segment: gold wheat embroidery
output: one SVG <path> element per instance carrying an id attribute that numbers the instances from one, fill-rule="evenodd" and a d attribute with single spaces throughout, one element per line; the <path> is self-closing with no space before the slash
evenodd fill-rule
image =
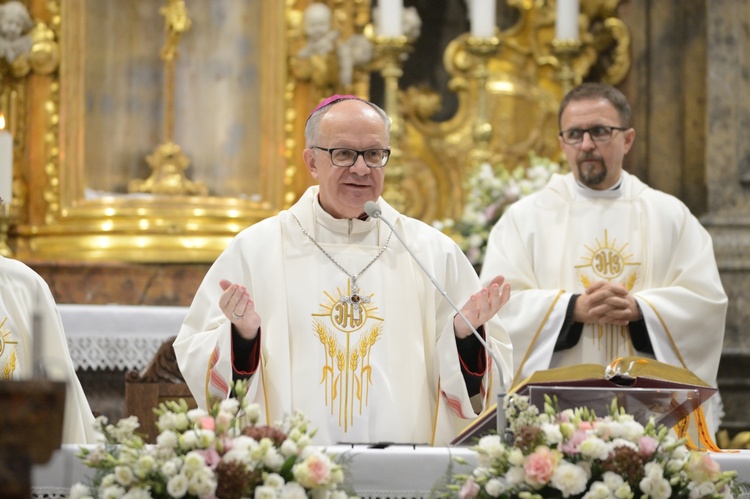
<path id="1" fill-rule="evenodd" d="M 17 355 L 15 350 L 13 350 L 10 355 L 8 361 L 4 363 L 3 369 L 2 380 L 11 380 L 17 365 Z"/>

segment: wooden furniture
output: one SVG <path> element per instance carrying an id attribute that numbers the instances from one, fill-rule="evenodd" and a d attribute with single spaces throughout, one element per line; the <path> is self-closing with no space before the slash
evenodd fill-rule
<path id="1" fill-rule="evenodd" d="M 132 415 L 137 416 L 140 422 L 140 431 L 147 443 L 154 443 L 159 432 L 156 426 L 157 417 L 153 410 L 158 407 L 160 403 L 172 400 L 185 399 L 190 407 L 198 407 L 178 367 L 172 346 L 176 336 L 166 340 L 159 349 L 148 367 L 144 371 L 131 370 L 126 374 L 125 391 L 125 401 L 126 415 Z"/>
<path id="2" fill-rule="evenodd" d="M 0 489 L 2 497 L 8 499 L 29 499 L 31 495 L 31 465 L 47 463 L 55 450 L 60 449 L 62 441 L 66 384 L 62 382 L 43 379 L 33 379 L 21 381 L 0 381 L 0 405 L 3 409 L 0 414 Z"/>

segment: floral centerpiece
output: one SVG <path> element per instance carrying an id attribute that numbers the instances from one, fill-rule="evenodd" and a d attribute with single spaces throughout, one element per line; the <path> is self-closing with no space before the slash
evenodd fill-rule
<path id="1" fill-rule="evenodd" d="M 305 417 L 296 413 L 277 426 L 257 425 L 260 413 L 258 405 L 245 403 L 246 384 L 240 381 L 233 387 L 237 396 L 214 404 L 211 410 L 189 409 L 185 401 L 162 403 L 157 410 L 159 435 L 155 445 L 147 445 L 136 432 L 138 425 L 137 417 L 126 418 L 113 425 L 103 417 L 97 418 L 96 427 L 104 441 L 98 446 L 80 449 L 79 458 L 96 472 L 90 484 L 75 484 L 71 490 L 70 499 L 216 498 L 220 499 L 261 498 L 298 498 L 343 499 L 350 496 L 344 489 L 344 468 L 329 456 L 310 445 L 313 434 Z"/>
<path id="2" fill-rule="evenodd" d="M 708 453 L 688 450 L 683 440 L 672 437 L 667 427 L 650 423 L 644 426 L 613 404 L 608 417 L 599 418 L 585 408 L 556 412 L 554 401 L 548 398 L 543 414 L 523 396 L 506 397 L 505 407 L 510 429 L 511 438 L 492 435 L 482 437 L 472 449 L 476 451 L 478 465 L 470 473 L 453 475 L 447 487 L 446 497 L 473 498 L 581 498 L 585 499 L 626 498 L 732 498 L 741 496 L 740 484 L 735 483 L 735 471 L 722 471 Z"/>
<path id="3" fill-rule="evenodd" d="M 529 159 L 529 166 L 519 166 L 509 172 L 503 165 L 492 166 L 488 163 L 480 164 L 474 173 L 468 178 L 464 187 L 466 194 L 466 201 L 461 218 L 457 220 L 447 219 L 433 222 L 433 226 L 453 236 L 472 264 L 478 269 L 483 264 L 489 232 L 507 208 L 516 201 L 544 187 L 552 175 L 561 171 L 561 165 L 549 159 L 530 154 Z"/>

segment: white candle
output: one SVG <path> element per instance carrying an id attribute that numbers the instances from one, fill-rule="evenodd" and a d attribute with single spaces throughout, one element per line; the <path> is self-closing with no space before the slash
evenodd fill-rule
<path id="1" fill-rule="evenodd" d="M 577 40 L 579 37 L 578 14 L 579 16 L 579 0 L 557 0 L 556 15 L 555 38 L 562 40 Z"/>
<path id="2" fill-rule="evenodd" d="M 378 34 L 387 37 L 398 37 L 403 35 L 403 0 L 379 0 L 378 7 L 379 11 L 378 28 Z"/>
<path id="3" fill-rule="evenodd" d="M 13 138 L 9 131 L 5 129 L 5 118 L 0 113 L 0 197 L 3 203 L 10 205 L 12 198 L 13 170 Z"/>
<path id="4" fill-rule="evenodd" d="M 470 16 L 471 36 L 478 38 L 490 38 L 495 35 L 496 7 L 496 0 L 472 0 L 470 6 Z"/>

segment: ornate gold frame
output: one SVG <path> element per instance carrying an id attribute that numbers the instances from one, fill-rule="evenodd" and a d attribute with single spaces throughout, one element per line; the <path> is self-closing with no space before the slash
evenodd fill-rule
<path id="1" fill-rule="evenodd" d="M 294 57 L 305 43 L 302 12 L 312 0 L 260 0 L 261 33 L 259 129 L 262 134 L 256 160 L 258 165 L 257 188 L 263 201 L 238 197 L 167 194 L 86 198 L 87 150 L 86 72 L 87 56 L 86 24 L 93 0 L 27 0 L 36 25 L 29 67 L 5 68 L 0 73 L 0 109 L 9 114 L 15 141 L 15 163 L 10 239 L 17 258 L 37 261 L 212 262 L 238 231 L 291 205 L 312 181 L 300 161 L 304 140 L 303 132 L 306 115 L 324 93 L 353 93 L 368 98 L 370 72 L 381 68 L 383 60 L 373 60 L 370 67 L 356 68 L 351 86 L 335 88 L 321 75 L 306 76 L 294 71 L 299 65 Z M 463 34 L 451 43 L 444 54 L 444 64 L 451 79 L 449 88 L 459 96 L 459 110 L 446 122 L 431 121 L 440 99 L 428 88 L 406 88 L 390 92 L 392 117 L 404 123 L 391 145 L 400 152 L 392 162 L 385 196 L 407 214 L 427 221 L 460 216 L 464 202 L 463 182 L 479 159 L 510 167 L 522 162 L 530 150 L 542 155 L 556 154 L 555 113 L 562 91 L 561 73 L 572 75 L 575 84 L 587 75 L 617 84 L 629 69 L 629 34 L 615 12 L 621 0 L 585 0 L 580 16 L 582 40 L 572 49 L 562 51 L 554 38 L 554 8 L 549 2 L 508 1 L 521 12 L 517 24 L 499 34 L 498 43 L 482 58 Z M 371 0 L 322 0 L 333 10 L 333 26 L 343 37 L 370 32 Z M 474 131 L 486 122 L 495 124 L 493 136 L 481 137 Z M 376 59 L 385 57 L 376 50 Z"/>
<path id="2" fill-rule="evenodd" d="M 30 100 L 29 136 L 20 146 L 25 163 L 15 168 L 24 170 L 23 185 L 14 186 L 14 192 L 29 194 L 13 200 L 18 222 L 14 232 L 17 258 L 41 261 L 58 260 L 152 262 L 211 262 L 239 230 L 277 212 L 296 197 L 291 179 L 285 178 L 286 158 L 289 154 L 284 121 L 293 100 L 285 94 L 286 68 L 278 56 L 286 52 L 285 1 L 261 0 L 263 51 L 259 73 L 261 94 L 260 125 L 263 134 L 257 160 L 260 166 L 258 182 L 264 197 L 262 203 L 241 198 L 207 196 L 156 195 L 141 197 L 105 197 L 97 199 L 83 198 L 86 185 L 85 128 L 86 121 L 84 68 L 86 63 L 86 2 L 79 0 L 52 0 L 46 2 L 52 28 L 58 38 L 61 53 L 59 70 L 46 77 L 32 75 L 25 86 L 39 90 Z"/>

